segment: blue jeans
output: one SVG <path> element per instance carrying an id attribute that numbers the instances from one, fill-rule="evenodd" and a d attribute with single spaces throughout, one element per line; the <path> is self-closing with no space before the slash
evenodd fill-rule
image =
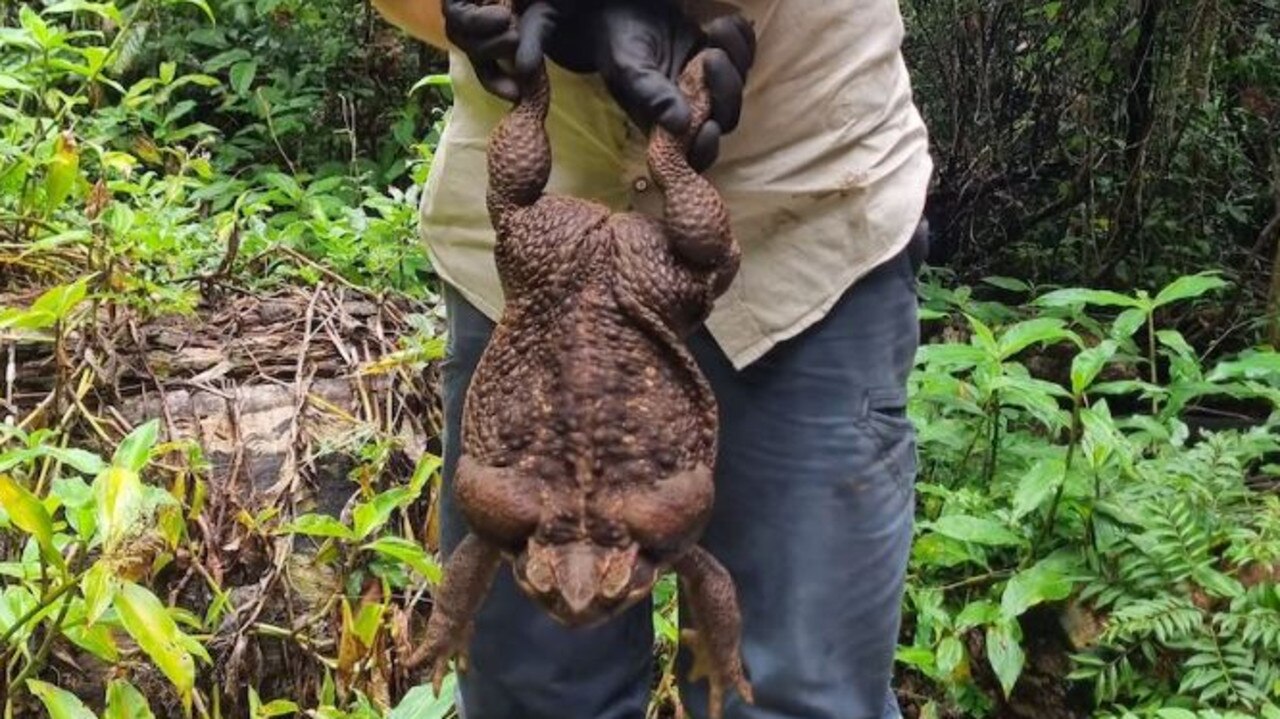
<path id="1" fill-rule="evenodd" d="M 737 372 L 704 330 L 689 342 L 717 397 L 721 418 L 720 452 L 716 469 L 716 506 L 702 543 L 733 574 L 743 613 L 743 654 L 757 703 L 747 707 L 730 691 L 725 719 L 897 719 L 900 715 L 890 685 L 912 529 L 916 464 L 915 433 L 905 414 L 906 383 L 918 342 L 914 263 L 906 252 L 870 273 L 846 293 L 823 320 Z M 639 719 L 644 716 L 653 674 L 651 605 L 645 602 L 603 626 L 585 630 L 563 629 L 521 594 L 505 565 L 477 617 L 469 671 L 461 678 L 459 699 L 464 719 Z M 467 531 L 449 488 L 459 452 L 459 428 L 465 391 L 493 325 L 454 290 L 447 288 L 448 348 L 444 367 L 445 449 L 442 540 L 449 552 Z M 691 717 L 705 718 L 706 684 L 684 685 L 680 692 Z"/>

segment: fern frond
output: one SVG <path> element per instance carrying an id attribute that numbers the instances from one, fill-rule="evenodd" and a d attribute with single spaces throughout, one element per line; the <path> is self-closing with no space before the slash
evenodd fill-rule
<path id="1" fill-rule="evenodd" d="M 1118 609 L 1108 618 L 1108 624 L 1101 637 L 1102 641 L 1109 644 L 1123 643 L 1152 638 L 1165 645 L 1186 640 L 1197 634 L 1204 624 L 1204 616 L 1201 610 L 1184 597 L 1172 595 L 1166 595 L 1152 599 L 1139 599 Z"/>

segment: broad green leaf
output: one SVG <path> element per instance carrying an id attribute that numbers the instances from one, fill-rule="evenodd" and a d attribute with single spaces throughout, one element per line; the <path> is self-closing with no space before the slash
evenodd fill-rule
<path id="1" fill-rule="evenodd" d="M 956 631 L 963 632 L 975 627 L 996 622 L 1000 616 L 999 608 L 991 602 L 984 600 L 979 600 L 966 605 L 956 617 L 954 621 Z"/>
<path id="2" fill-rule="evenodd" d="M 960 541 L 991 546 L 1016 546 L 1022 543 L 1023 539 L 996 521 L 967 515 L 947 515 L 929 524 L 934 532 Z"/>
<path id="3" fill-rule="evenodd" d="M 1194 712 L 1189 710 L 1175 707 L 1165 707 L 1156 711 L 1156 717 L 1159 719 L 1199 719 L 1198 715 Z"/>
<path id="4" fill-rule="evenodd" d="M 1039 461 L 1020 477 L 1013 498 L 1013 519 L 1020 519 L 1037 510 L 1053 496 L 1063 479 L 1065 469 L 1063 460 L 1054 458 Z"/>
<path id="5" fill-rule="evenodd" d="M 39 452 L 71 467 L 77 471 L 87 475 L 95 475 L 104 470 L 107 466 L 101 457 L 94 453 L 82 449 L 57 447 L 55 446 L 43 445 L 39 448 Z"/>
<path id="6" fill-rule="evenodd" d="M 959 639 L 954 636 L 947 636 L 940 642 L 936 651 L 936 668 L 944 676 L 951 676 L 959 668 L 966 657 L 965 649 Z"/>
<path id="7" fill-rule="evenodd" d="M 258 64 L 256 60 L 245 60 L 236 63 L 232 66 L 229 73 L 230 85 L 235 93 L 242 96 L 247 94 L 251 86 L 256 75 Z"/>
<path id="8" fill-rule="evenodd" d="M 440 694 L 437 696 L 430 684 L 420 685 L 409 691 L 398 705 L 390 713 L 386 719 L 444 719 L 452 715 L 454 708 L 454 699 L 456 684 L 456 675 L 451 671 L 443 681 Z"/>
<path id="9" fill-rule="evenodd" d="M 81 583 L 81 590 L 84 598 L 86 615 L 85 620 L 87 625 L 91 626 L 96 623 L 110 605 L 117 587 L 119 580 L 114 571 L 106 562 L 100 559 L 85 573 Z"/>
<path id="10" fill-rule="evenodd" d="M 155 719 L 148 702 L 138 689 L 124 679 L 114 679 L 108 686 L 107 690 L 106 709 L 102 719 Z"/>
<path id="11" fill-rule="evenodd" d="M 355 538 L 353 531 L 337 519 L 331 516 L 316 514 L 305 514 L 298 517 L 292 522 L 280 528 L 281 533 L 301 534 L 307 536 L 336 538 L 350 540 Z"/>
<path id="12" fill-rule="evenodd" d="M 1013 621 L 1028 609 L 1044 602 L 1061 600 L 1070 595 L 1079 571 L 1079 562 L 1073 553 L 1057 552 L 1041 560 L 1029 568 L 1014 575 L 1007 583 L 1001 598 L 1001 613 L 1007 621 Z"/>
<path id="13" fill-rule="evenodd" d="M 1136 298 L 1120 294 L 1112 291 L 1077 288 L 1068 288 L 1049 292 L 1036 299 L 1033 304 L 1045 307 L 1067 307 L 1085 305 L 1133 307 L 1140 307 L 1142 303 Z"/>
<path id="14" fill-rule="evenodd" d="M 998 342 L 999 356 L 1002 360 L 1010 358 L 1029 346 L 1036 344 L 1057 342 L 1067 339 L 1075 339 L 1074 334 L 1065 328 L 1065 321 L 1055 318 L 1035 318 L 1010 326 L 1002 332 Z"/>
<path id="15" fill-rule="evenodd" d="M 64 633 L 67 638 L 81 648 L 107 663 L 114 664 L 119 661 L 120 655 L 112 628 L 104 623 L 90 627 L 80 624 L 64 627 Z"/>
<path id="16" fill-rule="evenodd" d="M 97 476 L 93 484 L 97 513 L 97 522 L 105 548 L 109 551 L 135 528 L 141 519 L 143 507 L 143 486 L 136 471 L 113 465 Z"/>
<path id="17" fill-rule="evenodd" d="M 442 571 L 440 565 L 421 547 L 412 541 L 399 537 L 382 537 L 371 543 L 364 545 L 364 549 L 373 551 L 404 563 L 431 582 L 438 584 L 442 578 Z"/>
<path id="18" fill-rule="evenodd" d="M 994 358 L 999 356 L 999 346 L 991 328 L 981 320 L 974 316 L 970 315 L 965 315 L 973 331 L 971 342 L 975 346 L 983 350 L 987 356 Z"/>
<path id="19" fill-rule="evenodd" d="M 139 474 L 147 463 L 151 451 L 157 442 L 159 431 L 159 419 L 153 419 L 133 429 L 121 442 L 113 456 L 112 462 L 113 466 L 126 469 Z"/>
<path id="20" fill-rule="evenodd" d="M 75 186 L 76 180 L 80 178 L 80 156 L 76 140 L 72 132 L 66 131 L 59 135 L 56 141 L 54 154 L 47 163 L 44 185 L 45 191 L 45 212 L 52 212 L 60 208 L 70 195 Z M 82 74 L 90 77 L 93 73 L 92 68 L 86 66 Z M 66 316 L 64 312 L 57 315 L 55 319 L 61 319 Z M 40 302 L 38 299 L 35 308 L 39 309 Z"/>
<path id="21" fill-rule="evenodd" d="M 363 603 L 353 621 L 352 628 L 353 633 L 365 647 L 372 647 L 375 634 L 380 626 L 385 607 L 381 604 L 375 603 Z"/>
<path id="22" fill-rule="evenodd" d="M 1030 285 L 1019 279 L 1001 276 L 990 276 L 982 279 L 982 282 L 998 288 L 1014 292 L 1029 293 L 1031 289 Z"/>
<path id="23" fill-rule="evenodd" d="M 88 709 L 74 694 L 51 684 L 33 679 L 27 679 L 27 689 L 42 702 L 48 712 L 50 719 L 97 719 L 93 712 Z"/>
<path id="24" fill-rule="evenodd" d="M 917 353 L 917 363 L 929 365 L 937 365 L 955 370 L 961 370 L 969 368 L 984 362 L 988 357 L 980 348 L 966 344 L 927 344 L 920 347 Z"/>
<path id="25" fill-rule="evenodd" d="M 191 655 L 182 645 L 179 639 L 180 631 L 167 609 L 153 593 L 137 584 L 124 581 L 115 593 L 113 603 L 124 628 L 151 660 L 173 684 L 185 703 L 189 703 L 195 679 L 195 663 Z"/>
<path id="26" fill-rule="evenodd" d="M 1115 354 L 1118 348 L 1117 341 L 1108 339 L 1077 354 L 1073 359 L 1071 370 L 1071 381 L 1073 394 L 1080 397 L 1092 384 L 1106 364 Z"/>
<path id="27" fill-rule="evenodd" d="M 81 11 L 90 12 L 113 22 L 117 25 L 125 24 L 119 11 L 113 3 L 98 3 L 85 0 L 64 0 L 44 8 L 44 14 L 72 13 Z"/>
<path id="28" fill-rule="evenodd" d="M 1147 311 L 1142 308 L 1131 308 L 1125 310 L 1118 315 L 1112 324 L 1110 335 L 1114 340 L 1125 340 L 1131 338 L 1136 331 L 1147 321 Z"/>
<path id="29" fill-rule="evenodd" d="M 35 90 L 29 85 L 10 75 L 4 74 L 0 74 L 0 92 L 7 92 L 30 93 Z"/>
<path id="30" fill-rule="evenodd" d="M 1194 298 L 1216 289 L 1226 287 L 1228 283 L 1215 275 L 1207 273 L 1202 273 L 1178 278 L 1161 290 L 1157 295 L 1153 304 L 1158 307 L 1182 300 Z"/>
<path id="31" fill-rule="evenodd" d="M 986 633 L 986 647 L 988 659 L 997 676 L 1006 697 L 1011 694 L 1022 671 L 1025 661 L 1025 656 L 1020 643 L 1020 631 L 1016 623 L 999 623 L 988 626 Z"/>
<path id="32" fill-rule="evenodd" d="M 46 559 L 58 566 L 62 566 L 62 557 L 53 544 L 53 525 L 50 515 L 38 498 L 8 475 L 0 473 L 0 505 L 8 515 L 11 522 L 20 529 L 34 537 Z"/>
<path id="33" fill-rule="evenodd" d="M 1229 361 L 1221 362 L 1211 371 L 1206 379 L 1211 382 L 1221 382 L 1227 380 L 1247 379 L 1252 380 L 1261 380 L 1271 376 L 1280 377 L 1280 352 L 1268 351 L 1256 351 Z"/>

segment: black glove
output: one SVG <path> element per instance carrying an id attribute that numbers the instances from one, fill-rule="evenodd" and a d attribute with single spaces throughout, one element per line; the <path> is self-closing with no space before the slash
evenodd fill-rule
<path id="1" fill-rule="evenodd" d="M 577 72 L 595 71 L 590 58 L 593 48 L 583 41 L 597 13 L 579 11 L 580 6 L 596 6 L 600 0 L 538 0 L 516 3 L 519 21 L 513 23 L 512 12 L 503 5 L 483 4 L 483 0 L 442 0 L 446 38 L 467 55 L 480 82 L 490 92 L 514 103 L 519 97 L 518 77 L 527 77 L 542 59 L 543 48 L 554 49 L 549 55 L 566 69 Z M 511 65 L 520 55 L 523 72 L 513 73 Z M 553 30 L 558 30 L 555 37 L 551 37 Z"/>
<path id="2" fill-rule="evenodd" d="M 702 29 L 669 0 L 596 0 L 594 6 L 573 7 L 562 2 L 542 0 L 530 4 L 521 18 L 515 72 L 524 76 L 539 66 L 545 54 L 566 69 L 579 72 L 599 71 L 613 97 L 636 125 L 647 131 L 656 123 L 676 135 L 687 131 L 692 113 L 677 85 L 678 75 L 691 57 L 704 48 L 718 49 L 707 57 L 706 76 L 711 95 L 711 118 L 699 128 L 689 150 L 690 165 L 698 172 L 708 168 L 718 156 L 720 136 L 735 129 L 739 121 L 745 77 L 755 58 L 755 35 L 749 23 L 739 15 L 718 18 Z"/>
<path id="3" fill-rule="evenodd" d="M 614 98 L 633 121 L 647 132 L 656 123 L 675 134 L 685 133 L 691 118 L 690 108 L 676 85 L 681 70 L 692 56 L 704 48 L 717 49 L 707 57 L 706 76 L 711 95 L 711 117 L 697 132 L 689 152 L 691 167 L 702 172 L 718 157 L 720 137 L 736 128 L 739 120 L 745 78 L 755 56 L 755 35 L 749 23 L 739 15 L 718 18 L 702 29 L 668 0 L 534 0 L 520 10 L 518 27 L 513 24 L 510 11 L 499 5 L 477 5 L 474 0 L 444 0 L 445 31 L 449 41 L 467 54 L 480 82 L 488 91 L 512 102 L 519 98 L 518 79 L 532 74 L 547 56 L 566 69 L 579 73 L 599 72 Z M 511 71 L 502 64 L 513 60 Z"/>

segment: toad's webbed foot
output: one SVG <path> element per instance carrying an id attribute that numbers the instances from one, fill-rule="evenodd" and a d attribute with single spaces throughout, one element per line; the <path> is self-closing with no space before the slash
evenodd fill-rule
<path id="1" fill-rule="evenodd" d="M 445 568 L 445 577 L 436 598 L 422 645 L 404 661 L 406 668 L 413 669 L 424 664 L 429 665 L 434 689 L 439 696 L 450 658 L 458 657 L 458 671 L 465 671 L 467 650 L 473 624 L 472 619 L 489 588 L 502 559 L 498 550 L 475 535 L 468 535 L 453 552 Z"/>
<path id="2" fill-rule="evenodd" d="M 696 630 L 683 630 L 682 639 L 690 646 L 694 661 L 689 680 L 695 681 L 704 676 L 708 679 L 709 715 L 714 719 L 721 718 L 726 689 L 733 687 L 745 703 L 751 704 L 754 700 L 752 688 L 746 677 L 740 650 L 741 615 L 733 583 L 726 569 L 702 547 L 694 547 L 674 565 L 687 593 L 689 607 Z"/>

